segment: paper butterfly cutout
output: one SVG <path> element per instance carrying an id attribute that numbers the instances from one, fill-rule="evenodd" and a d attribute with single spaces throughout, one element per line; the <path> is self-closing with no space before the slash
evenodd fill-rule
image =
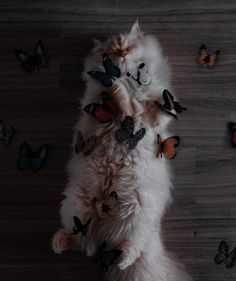
<path id="1" fill-rule="evenodd" d="M 19 49 L 15 49 L 15 52 L 16 56 L 21 63 L 21 65 L 22 69 L 29 73 L 32 73 L 35 69 L 39 70 L 42 68 L 46 68 L 48 64 L 48 60 L 43 44 L 42 40 L 39 40 L 36 45 L 33 54 L 30 54 L 24 51 Z"/>
<path id="2" fill-rule="evenodd" d="M 76 216 L 73 217 L 73 218 L 75 226 L 74 226 L 73 230 L 72 235 L 76 235 L 81 232 L 84 237 L 87 237 L 87 230 L 89 225 L 91 221 L 91 218 L 87 220 L 85 224 L 82 224 L 80 219 Z"/>
<path id="3" fill-rule="evenodd" d="M 110 122 L 113 120 L 113 116 L 117 114 L 117 109 L 116 105 L 107 92 L 103 91 L 101 94 L 102 100 L 102 104 L 96 103 L 92 103 L 85 106 L 84 109 L 85 112 L 93 115 L 96 119 L 102 123 Z"/>
<path id="4" fill-rule="evenodd" d="M 169 159 L 173 159 L 176 155 L 176 153 L 177 153 L 175 148 L 178 146 L 179 146 L 180 140 L 181 139 L 177 136 L 174 136 L 170 137 L 163 141 L 162 142 L 161 137 L 158 133 L 157 138 L 157 147 L 158 145 L 156 157 L 159 158 L 157 157 L 161 156 L 161 158 L 164 153 L 165 158 Z"/>
<path id="5" fill-rule="evenodd" d="M 114 78 L 115 79 L 120 77 L 121 73 L 120 69 L 112 63 L 111 59 L 109 58 L 107 54 L 104 53 L 103 56 L 103 64 L 105 72 L 101 71 L 88 71 L 87 73 L 91 76 L 97 80 L 99 80 L 104 86 L 108 86 L 108 87 L 112 86 Z"/>
<path id="6" fill-rule="evenodd" d="M 209 68 L 214 66 L 217 59 L 220 53 L 220 50 L 218 50 L 211 54 L 209 54 L 205 45 L 202 45 L 200 48 L 199 52 L 198 63 L 200 65 L 206 64 Z"/>
<path id="7" fill-rule="evenodd" d="M 17 162 L 17 166 L 19 170 L 31 169 L 35 172 L 36 172 L 42 168 L 48 155 L 49 147 L 47 144 L 43 145 L 35 152 L 32 151 L 29 145 L 25 142 L 23 143 L 22 143 L 19 149 L 19 157 Z"/>
<path id="8" fill-rule="evenodd" d="M 145 64 L 143 63 L 141 63 L 138 68 L 137 74 L 137 78 L 136 78 L 129 72 L 127 72 L 127 76 L 131 79 L 129 79 L 132 85 L 135 87 L 142 86 L 140 85 L 146 86 L 150 84 L 151 82 L 151 77 Z"/>
<path id="9" fill-rule="evenodd" d="M 215 262 L 218 264 L 222 264 L 223 262 L 226 266 L 226 268 L 231 268 L 233 265 L 236 259 L 236 246 L 229 254 L 229 249 L 227 244 L 224 240 L 222 241 L 221 241 L 219 246 L 218 248 L 218 252 L 219 252 L 215 257 Z"/>
<path id="10" fill-rule="evenodd" d="M 124 120 L 121 124 L 121 129 L 118 129 L 115 134 L 115 138 L 119 144 L 123 144 L 127 145 L 129 150 L 131 150 L 135 149 L 138 143 L 144 136 L 146 131 L 144 127 L 139 130 L 134 134 L 134 126 L 132 117 L 128 116 L 126 116 Z"/>

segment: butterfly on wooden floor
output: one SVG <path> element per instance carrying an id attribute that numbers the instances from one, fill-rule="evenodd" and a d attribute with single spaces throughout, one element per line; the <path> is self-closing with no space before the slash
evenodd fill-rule
<path id="1" fill-rule="evenodd" d="M 146 86 L 150 84 L 151 82 L 151 77 L 148 71 L 147 66 L 143 63 L 142 63 L 138 66 L 137 77 L 136 79 L 130 72 L 127 72 L 127 75 L 130 79 L 131 84 L 135 87 L 143 85 Z"/>
<path id="2" fill-rule="evenodd" d="M 157 151 L 156 155 L 157 159 L 160 155 L 162 157 L 163 153 L 165 157 L 165 158 L 169 159 L 173 159 L 176 155 L 177 153 L 175 148 L 178 146 L 179 146 L 180 140 L 179 136 L 174 136 L 170 137 L 163 141 L 162 140 L 160 135 L 158 133 L 157 138 Z"/>
<path id="3" fill-rule="evenodd" d="M 82 152 L 84 156 L 87 156 L 92 153 L 92 152 L 96 147 L 98 144 L 97 136 L 95 135 L 90 136 L 90 137 L 85 140 L 84 139 L 82 132 L 78 131 L 77 130 L 76 140 L 75 149 L 75 153 L 79 153 Z"/>
<path id="4" fill-rule="evenodd" d="M 122 251 L 118 249 L 110 250 L 106 251 L 107 244 L 105 240 L 100 247 L 95 257 L 95 262 L 98 262 L 103 269 L 107 272 L 109 270 L 110 266 L 114 265 L 119 256 L 122 254 Z"/>
<path id="5" fill-rule="evenodd" d="M 108 55 L 104 53 L 103 56 L 103 64 L 105 72 L 101 71 L 88 71 L 87 73 L 91 76 L 97 80 L 99 80 L 104 86 L 108 86 L 108 87 L 112 86 L 113 82 L 113 80 L 116 78 L 114 77 L 119 78 L 121 74 L 121 72 L 119 68 L 117 66 L 113 65 L 112 61 L 108 56 Z"/>
<path id="6" fill-rule="evenodd" d="M 84 109 L 85 112 L 91 114 L 96 117 L 96 119 L 102 123 L 110 122 L 113 120 L 113 116 L 117 114 L 117 109 L 116 105 L 109 95 L 106 91 L 102 91 L 101 95 L 102 99 L 102 104 L 96 103 L 92 103 L 85 106 Z"/>
<path id="7" fill-rule="evenodd" d="M 209 68 L 214 66 L 218 57 L 220 53 L 220 50 L 218 50 L 211 54 L 209 54 L 205 45 L 201 45 L 199 52 L 198 60 L 198 64 L 201 65 L 206 64 Z"/>
<path id="8" fill-rule="evenodd" d="M 164 89 L 162 95 L 163 96 L 164 104 L 159 103 L 161 102 L 155 101 L 155 102 L 158 107 L 162 110 L 176 119 L 178 119 L 177 115 L 170 111 L 174 110 L 178 113 L 182 113 L 182 112 L 187 110 L 187 108 L 186 107 L 182 107 L 180 103 L 177 101 L 175 101 L 173 95 L 166 89 Z"/>
<path id="9" fill-rule="evenodd" d="M 124 120 L 121 124 L 121 129 L 118 129 L 115 133 L 115 138 L 119 144 L 123 144 L 127 145 L 129 150 L 131 150 L 135 149 L 138 143 L 144 136 L 146 131 L 145 128 L 143 128 L 139 129 L 135 134 L 134 131 L 134 127 L 133 118 L 129 116 L 126 116 Z"/>
<path id="10" fill-rule="evenodd" d="M 232 145 L 236 147 L 236 123 L 232 122 L 229 122 L 228 126 L 231 134 L 231 141 Z"/>
<path id="11" fill-rule="evenodd" d="M 36 172 L 42 168 L 48 155 L 49 150 L 49 146 L 46 144 L 42 145 L 36 152 L 32 151 L 31 147 L 25 142 L 23 143 L 22 143 L 19 149 L 19 157 L 17 162 L 17 166 L 19 170 L 31 169 L 35 172 Z"/>
<path id="12" fill-rule="evenodd" d="M 29 73 L 32 73 L 35 69 L 39 70 L 42 68 L 46 68 L 48 64 L 48 59 L 45 50 L 42 40 L 39 40 L 36 45 L 34 50 L 33 54 L 27 53 L 26 51 L 19 49 L 15 49 L 15 52 L 16 56 L 21 63 L 21 65 L 22 69 Z"/>
<path id="13" fill-rule="evenodd" d="M 236 259 L 236 246 L 229 254 L 229 248 L 226 242 L 227 241 L 222 240 L 219 245 L 218 250 L 219 253 L 215 256 L 215 262 L 218 264 L 222 264 L 223 262 L 226 266 L 226 268 L 231 268 L 233 265 Z"/>
<path id="14" fill-rule="evenodd" d="M 74 226 L 73 230 L 72 235 L 76 235 L 80 233 L 81 232 L 84 237 L 87 237 L 87 231 L 88 227 L 91 222 L 92 219 L 91 218 L 86 221 L 85 224 L 82 224 L 81 220 L 76 216 L 73 217 L 73 218 L 75 226 Z"/>
<path id="15" fill-rule="evenodd" d="M 9 144 L 10 144 L 11 141 L 15 133 L 15 128 L 12 126 L 8 128 L 7 128 L 5 124 L 1 119 L 0 121 L 0 142 L 3 142 L 5 146 Z"/>

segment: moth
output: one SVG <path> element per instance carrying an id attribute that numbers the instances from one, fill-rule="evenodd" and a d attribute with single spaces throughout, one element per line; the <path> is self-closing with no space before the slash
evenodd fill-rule
<path id="1" fill-rule="evenodd" d="M 6 145 L 10 144 L 11 141 L 15 133 L 15 129 L 12 125 L 10 128 L 7 128 L 5 124 L 1 119 L 0 121 L 0 142 L 3 142 L 5 146 Z"/>
<path id="2" fill-rule="evenodd" d="M 199 52 L 198 60 L 198 64 L 201 65 L 205 64 L 210 68 L 214 66 L 218 57 L 220 53 L 220 50 L 218 50 L 211 54 L 209 54 L 205 45 L 201 45 Z"/>
<path id="3" fill-rule="evenodd" d="M 27 53 L 26 51 L 19 49 L 15 49 L 15 54 L 18 59 L 21 63 L 21 66 L 23 70 L 29 73 L 32 73 L 35 69 L 39 70 L 42 68 L 46 68 L 48 65 L 48 60 L 47 56 L 42 40 L 39 40 L 35 46 L 33 54 Z"/>
<path id="4" fill-rule="evenodd" d="M 232 122 L 228 122 L 230 123 L 228 124 L 231 135 L 231 141 L 232 145 L 236 147 L 236 123 Z"/>
<path id="5" fill-rule="evenodd" d="M 31 147 L 25 142 L 23 143 L 22 143 L 19 149 L 19 157 L 17 161 L 17 166 L 19 170 L 31 169 L 35 172 L 36 172 L 42 168 L 48 155 L 49 147 L 47 144 L 42 145 L 36 152 L 32 151 Z"/>
<path id="6" fill-rule="evenodd" d="M 150 84 L 152 79 L 148 71 L 147 66 L 143 63 L 141 63 L 138 67 L 137 74 L 137 78 L 136 78 L 129 72 L 127 72 L 127 75 L 130 79 L 131 84 L 135 87 L 143 85 L 146 86 Z"/>
<path id="7" fill-rule="evenodd" d="M 113 120 L 113 116 L 117 114 L 117 109 L 116 105 L 107 92 L 103 91 L 102 90 L 101 96 L 102 100 L 102 104 L 96 103 L 92 103 L 85 106 L 84 109 L 85 112 L 93 115 L 96 119 L 102 123 L 105 123 L 110 122 Z"/>
<path id="8" fill-rule="evenodd" d="M 170 137 L 163 141 L 162 140 L 160 135 L 158 133 L 157 138 L 157 151 L 156 155 L 157 159 L 160 155 L 162 157 L 163 153 L 166 159 L 172 159 L 176 156 L 176 152 L 177 153 L 175 148 L 178 146 L 179 146 L 180 140 L 179 136 L 174 136 Z"/>
<path id="9" fill-rule="evenodd" d="M 229 249 L 227 243 L 223 240 L 222 240 L 219 245 L 218 250 L 219 253 L 215 256 L 215 262 L 218 264 L 222 264 L 223 262 L 226 266 L 226 268 L 231 268 L 233 265 L 236 259 L 236 246 L 229 254 Z"/>
<path id="10" fill-rule="evenodd" d="M 155 101 L 156 105 L 162 110 L 176 119 L 178 119 L 177 115 L 170 111 L 174 110 L 178 113 L 182 113 L 182 112 L 187 110 L 187 108 L 186 107 L 182 107 L 181 104 L 177 101 L 175 101 L 173 95 L 166 89 L 165 89 L 162 94 L 164 102 L 164 104 L 162 104 L 157 101 Z"/>
<path id="11" fill-rule="evenodd" d="M 120 77 L 121 73 L 120 69 L 112 63 L 111 59 L 109 58 L 107 54 L 104 53 L 103 56 L 103 64 L 105 72 L 101 71 L 88 71 L 87 73 L 91 76 L 97 80 L 99 80 L 104 86 L 108 86 L 108 87 L 112 86 L 114 78 L 115 79 Z"/>
<path id="12" fill-rule="evenodd" d="M 91 218 L 87 220 L 85 224 L 82 224 L 80 219 L 76 216 L 73 217 L 73 218 L 75 226 L 74 226 L 73 230 L 72 235 L 76 235 L 81 232 L 84 237 L 87 237 L 87 231 L 88 227 L 91 222 Z"/>
<path id="13" fill-rule="evenodd" d="M 124 120 L 121 124 L 121 129 L 118 129 L 115 133 L 115 138 L 119 144 L 123 144 L 127 145 L 129 150 L 131 150 L 135 149 L 138 143 L 144 136 L 146 131 L 145 128 L 143 128 L 139 129 L 135 134 L 134 131 L 134 125 L 132 117 L 128 116 L 126 116 Z"/>
<path id="14" fill-rule="evenodd" d="M 118 249 L 117 249 L 106 251 L 107 244 L 105 240 L 100 247 L 95 257 L 95 262 L 98 262 L 103 269 L 105 269 L 106 273 L 109 269 L 109 267 L 113 265 L 121 254 L 122 254 L 122 251 Z"/>
<path id="15" fill-rule="evenodd" d="M 77 154 L 81 152 L 85 155 L 83 156 L 87 156 L 92 153 L 92 152 L 96 147 L 98 143 L 97 138 L 95 135 L 90 136 L 90 137 L 85 140 L 84 139 L 82 133 L 79 131 L 77 131 L 76 141 L 75 148 L 75 153 L 77 153 Z"/>

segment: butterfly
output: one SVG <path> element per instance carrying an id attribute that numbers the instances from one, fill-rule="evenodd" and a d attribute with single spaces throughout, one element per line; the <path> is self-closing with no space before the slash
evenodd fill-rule
<path id="1" fill-rule="evenodd" d="M 114 102 L 111 98 L 109 94 L 107 92 L 103 91 L 101 94 L 102 100 L 102 104 L 96 103 L 92 103 L 85 106 L 84 109 L 85 112 L 91 114 L 95 116 L 97 120 L 103 123 L 110 122 L 113 120 L 113 115 L 116 115 L 117 111 L 117 108 Z"/>
<path id="2" fill-rule="evenodd" d="M 106 251 L 107 244 L 105 240 L 100 247 L 95 257 L 95 262 L 99 262 L 101 267 L 105 269 L 106 273 L 109 269 L 109 267 L 113 265 L 117 259 L 122 253 L 122 251 L 117 249 Z"/>
<path id="3" fill-rule="evenodd" d="M 228 124 L 231 134 L 231 139 L 232 145 L 236 147 L 236 123 L 232 122 L 228 122 L 230 123 Z"/>
<path id="4" fill-rule="evenodd" d="M 231 268 L 233 265 L 236 259 L 236 246 L 229 254 L 229 249 L 227 243 L 223 240 L 222 240 L 219 245 L 218 250 L 219 253 L 215 256 L 215 262 L 218 264 L 222 264 L 223 262 L 226 266 L 226 268 Z"/>
<path id="5" fill-rule="evenodd" d="M 104 53 L 103 56 L 103 64 L 105 72 L 101 71 L 88 71 L 87 73 L 94 78 L 100 81 L 104 86 L 108 86 L 108 87 L 112 86 L 114 78 L 115 77 L 119 78 L 121 74 L 121 72 L 119 68 L 113 64 L 111 60 L 108 56 L 108 55 Z"/>
<path id="6" fill-rule="evenodd" d="M 97 137 L 94 135 L 91 136 L 85 140 L 84 139 L 82 134 L 79 130 L 77 133 L 75 148 L 75 153 L 79 153 L 81 152 L 85 155 L 83 156 L 87 156 L 94 150 L 98 143 L 97 141 Z"/>
<path id="7" fill-rule="evenodd" d="M 173 136 L 168 138 L 164 141 L 162 141 L 160 136 L 158 133 L 157 138 L 157 145 L 158 145 L 156 157 L 158 158 L 161 154 L 161 158 L 164 153 L 165 158 L 169 159 L 173 159 L 176 155 L 176 153 L 177 153 L 175 149 L 178 145 L 179 147 L 180 140 L 179 136 Z"/>
<path id="8" fill-rule="evenodd" d="M 139 130 L 134 134 L 134 126 L 132 117 L 128 116 L 126 116 L 124 120 L 121 124 L 121 129 L 118 129 L 115 133 L 115 138 L 119 144 L 123 144 L 127 145 L 129 150 L 131 150 L 135 149 L 138 143 L 144 136 L 146 131 L 144 127 Z"/>
<path id="9" fill-rule="evenodd" d="M 22 143 L 19 149 L 19 157 L 17 162 L 17 166 L 19 170 L 31 169 L 35 172 L 36 172 L 42 168 L 48 155 L 49 147 L 47 144 L 43 145 L 35 152 L 32 151 L 29 145 L 25 142 L 23 143 Z"/>
<path id="10" fill-rule="evenodd" d="M 181 104 L 177 101 L 174 100 L 174 98 L 170 92 L 166 89 L 165 89 L 162 94 L 164 100 L 164 104 L 162 104 L 157 101 L 155 101 L 156 104 L 159 108 L 167 113 L 176 119 L 178 119 L 177 115 L 171 112 L 173 109 L 178 113 L 182 113 L 182 112 L 187 110 L 187 108 L 181 106 Z"/>
<path id="11" fill-rule="evenodd" d="M 85 224 L 82 224 L 80 219 L 76 216 L 73 217 L 73 218 L 75 226 L 74 226 L 73 230 L 72 235 L 76 235 L 81 232 L 84 237 L 87 237 L 87 230 L 89 225 L 91 221 L 91 218 L 87 220 Z"/>
<path id="12" fill-rule="evenodd" d="M 6 145 L 10 144 L 11 141 L 15 133 L 15 129 L 12 125 L 9 129 L 7 128 L 6 128 L 5 124 L 1 119 L 0 121 L 0 141 L 1 141 Z"/>
<path id="13" fill-rule="evenodd" d="M 211 55 L 209 54 L 205 45 L 201 45 L 199 52 L 198 63 L 200 65 L 207 64 L 208 67 L 212 67 L 214 66 L 217 59 L 220 53 L 220 50 L 218 50 L 211 54 Z"/>
<path id="14" fill-rule="evenodd" d="M 15 49 L 15 53 L 17 58 L 18 58 L 21 63 L 21 66 L 26 72 L 31 73 L 36 69 L 39 70 L 42 68 L 46 68 L 48 64 L 48 60 L 42 40 L 39 40 L 36 45 L 33 54 L 30 54 L 24 51 L 19 49 Z"/>
<path id="15" fill-rule="evenodd" d="M 145 86 L 150 84 L 151 82 L 151 77 L 145 64 L 143 63 L 141 63 L 138 68 L 137 74 L 137 78 L 136 78 L 129 72 L 127 72 L 127 75 L 130 79 L 131 77 L 130 81 L 134 87 L 138 86 L 145 85 Z"/>

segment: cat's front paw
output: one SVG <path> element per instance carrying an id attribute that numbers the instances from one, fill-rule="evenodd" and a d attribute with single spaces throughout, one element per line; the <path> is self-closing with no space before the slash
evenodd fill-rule
<path id="1" fill-rule="evenodd" d="M 54 235 L 52 241 L 52 248 L 55 253 L 60 254 L 64 251 L 70 248 L 71 239 L 71 235 L 65 230 L 63 229 L 59 229 Z"/>
<path id="2" fill-rule="evenodd" d="M 133 248 L 132 247 L 130 242 L 128 241 L 124 241 L 120 244 L 119 248 L 122 252 L 118 260 L 118 267 L 122 270 L 126 269 L 128 267 L 134 263 L 135 261 L 139 256 L 139 251 Z"/>

